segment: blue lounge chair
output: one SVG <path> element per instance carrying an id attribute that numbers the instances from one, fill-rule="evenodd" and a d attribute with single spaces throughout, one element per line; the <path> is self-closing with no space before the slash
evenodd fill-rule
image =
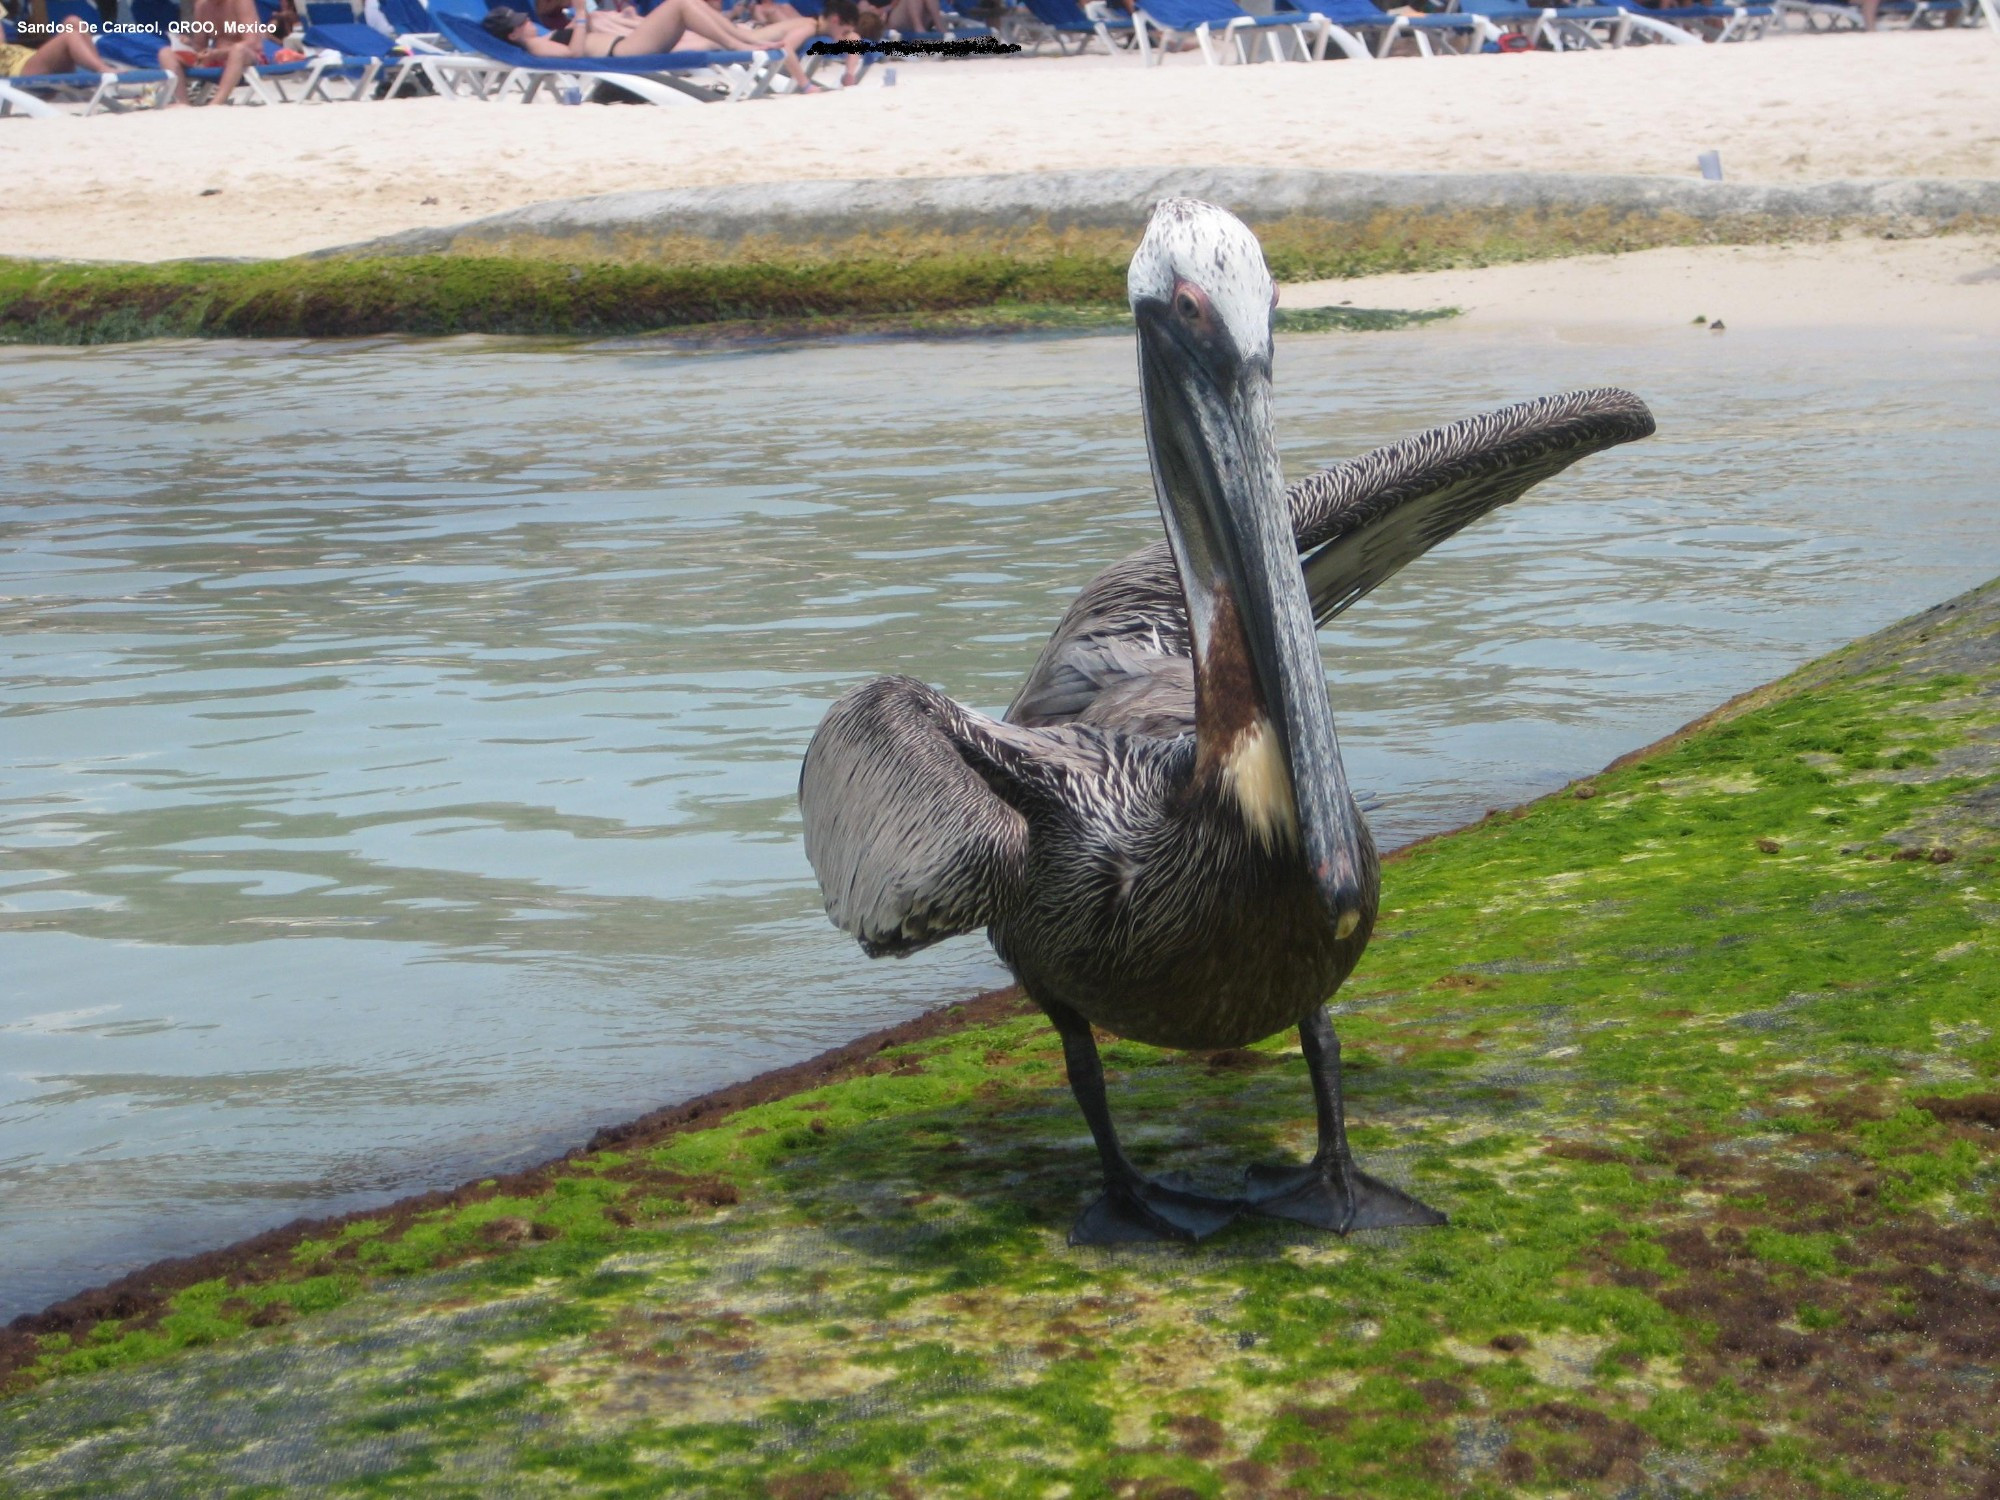
<path id="1" fill-rule="evenodd" d="M 1059 50 L 1067 54 L 1073 50 L 1066 43 L 1073 40 L 1076 54 L 1086 50 L 1093 39 L 1102 41 L 1107 51 L 1115 51 L 1118 43 L 1115 39 L 1122 36 L 1125 45 L 1130 46 L 1134 22 L 1128 17 L 1100 3 L 1093 7 L 1094 14 L 1087 11 L 1074 0 L 1024 0 L 1027 10 L 1040 25 L 1054 34 Z"/>
<path id="2" fill-rule="evenodd" d="M 1482 16 L 1494 24 L 1518 26 L 1534 46 L 1545 44 L 1553 51 L 1621 47 L 1638 41 L 1681 45 L 1701 45 L 1702 39 L 1691 31 L 1611 4 L 1534 7 L 1515 0 L 1453 0 L 1453 9 Z"/>
<path id="3" fill-rule="evenodd" d="M 437 32 L 435 22 L 421 0 L 379 0 L 380 13 L 396 31 L 399 37 L 435 36 Z"/>
<path id="4" fill-rule="evenodd" d="M 412 73 L 423 73 L 435 92 L 445 92 L 438 79 L 425 67 L 426 56 L 386 37 L 368 25 L 355 20 L 343 4 L 338 8 L 350 18 L 340 21 L 310 20 L 302 35 L 306 46 L 337 53 L 351 66 L 359 66 L 365 71 L 355 86 L 354 97 L 362 97 L 382 73 L 390 75 L 381 97 L 397 98 Z M 331 10 L 326 4 L 309 7 L 309 12 Z"/>
<path id="5" fill-rule="evenodd" d="M 1966 11 L 1965 0 L 1881 0 L 1877 15 L 1891 15 L 1903 17 L 1911 29 L 1960 25 L 1966 23 Z"/>
<path id="6" fill-rule="evenodd" d="M 1377 39 L 1371 56 L 1386 57 L 1399 36 L 1412 38 L 1420 55 L 1428 57 L 1441 52 L 1471 53 L 1500 35 L 1498 25 L 1472 12 L 1449 12 L 1412 16 L 1388 15 L 1372 0 L 1277 0 L 1281 11 L 1293 8 L 1322 20 L 1329 27 L 1328 38 L 1349 58 L 1371 55 L 1355 34 L 1372 33 Z"/>
<path id="7" fill-rule="evenodd" d="M 160 88 L 170 76 L 155 68 L 123 68 L 109 73 L 82 72 L 22 75 L 0 79 L 0 115 L 47 116 L 63 113 L 45 95 L 57 96 L 64 102 L 83 102 L 83 115 L 132 107 L 148 107 L 158 101 Z"/>
<path id="8" fill-rule="evenodd" d="M 491 58 L 462 52 L 441 36 L 437 22 L 423 0 L 377 0 L 382 19 L 395 30 L 395 45 L 407 51 L 439 97 L 450 100 L 464 93 L 483 99 L 513 74 L 513 70 Z M 399 66 L 383 97 L 395 98 L 411 68 Z M 455 12 L 476 23 L 486 13 L 482 4 Z"/>
<path id="9" fill-rule="evenodd" d="M 1229 0 L 1140 0 L 1133 17 L 1142 60 L 1156 65 L 1163 60 L 1165 48 L 1176 38 L 1193 37 L 1210 67 L 1223 61 L 1214 43 L 1218 34 L 1233 42 L 1238 62 L 1250 62 L 1252 42 L 1262 38 L 1273 62 L 1285 60 L 1283 36 L 1291 35 L 1302 61 L 1322 57 L 1329 33 L 1328 23 L 1319 17 L 1292 11 L 1257 17 L 1247 14 Z"/>
<path id="10" fill-rule="evenodd" d="M 255 64 L 244 72 L 242 84 L 253 103 L 266 105 L 291 101 L 285 90 L 286 82 L 303 82 L 302 97 L 323 97 L 324 77 L 331 71 L 338 71 L 338 59 L 327 55 L 296 62 Z M 121 33 L 103 32 L 96 39 L 98 50 L 111 61 L 140 70 L 157 70 L 159 50 L 169 45 L 168 36 L 159 30 Z M 223 74 L 221 68 L 187 67 L 186 76 L 193 82 L 218 82 Z"/>
<path id="11" fill-rule="evenodd" d="M 130 0 L 131 19 L 137 24 L 165 33 L 177 25 L 181 14 L 178 0 Z"/>
<path id="12" fill-rule="evenodd" d="M 48 117 L 64 113 L 47 95 L 63 103 L 83 102 L 85 115 L 158 101 L 158 87 L 168 76 L 154 67 L 121 67 L 116 71 L 104 73 L 81 71 L 0 77 L 0 116 Z M 95 6 L 79 0 L 49 0 L 45 14 L 50 23 L 74 18 L 85 21 L 94 33 L 99 23 Z M 0 41 L 24 45 L 11 23 L 0 17 Z"/>
<path id="13" fill-rule="evenodd" d="M 1864 28 L 1864 17 L 1859 7 L 1841 0 L 1773 0 L 1779 26 L 1783 26 L 1788 17 L 1799 17 L 1808 31 L 1849 29 L 1860 30 Z"/>
<path id="14" fill-rule="evenodd" d="M 1641 5 L 1635 0 L 1614 0 L 1618 7 L 1637 17 L 1690 32 L 1707 31 L 1709 40 L 1720 43 L 1760 38 L 1776 14 L 1775 6 L 1769 3 L 1733 4 L 1700 4 L 1657 9 Z"/>
<path id="15" fill-rule="evenodd" d="M 544 86 L 554 88 L 560 82 L 593 80 L 612 83 L 637 97 L 660 104 L 756 97 L 768 93 L 779 72 L 781 54 L 775 51 L 686 51 L 611 57 L 548 58 L 536 55 L 492 36 L 484 27 L 439 6 L 444 0 L 434 0 L 432 14 L 443 37 L 461 51 L 507 65 L 511 75 L 500 84 L 500 93 L 516 80 L 524 86 L 524 102 L 531 102 Z M 691 73 L 709 75 L 699 82 L 688 77 Z"/>

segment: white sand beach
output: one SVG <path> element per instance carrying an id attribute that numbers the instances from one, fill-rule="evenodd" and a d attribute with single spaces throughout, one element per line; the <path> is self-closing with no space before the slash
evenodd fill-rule
<path id="1" fill-rule="evenodd" d="M 1458 307 L 1468 323 L 1562 328 L 1579 332 L 1691 326 L 1697 316 L 1740 329 L 1863 327 L 2000 336 L 2000 235 L 1967 234 L 1908 240 L 1857 237 L 1821 244 L 1672 248 L 1459 270 L 1381 276 L 1286 286 L 1280 300 L 1289 309 L 1339 305 L 1420 309 Z"/>
<path id="2" fill-rule="evenodd" d="M 2000 177 L 2000 46 L 1984 31 L 1776 36 L 1744 45 L 1212 69 L 1187 56 L 1150 70 L 1128 57 L 904 61 L 893 88 L 874 79 L 837 95 L 670 109 L 418 101 L 195 110 L 0 122 L 0 172 L 12 185 L 11 212 L 0 217 L 0 255 L 113 259 L 283 255 L 467 219 L 544 200 L 644 188 L 775 180 L 929 176 L 1149 164 L 1436 170 L 1617 171 L 1694 176 L 1697 152 L 1718 149 L 1730 179 L 1763 182 L 1899 176 Z"/>

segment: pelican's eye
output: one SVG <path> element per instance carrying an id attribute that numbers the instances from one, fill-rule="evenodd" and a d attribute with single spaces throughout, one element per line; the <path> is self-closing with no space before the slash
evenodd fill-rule
<path id="1" fill-rule="evenodd" d="M 1174 300 L 1175 309 L 1179 316 L 1188 322 L 1193 323 L 1200 321 L 1205 310 L 1205 299 L 1197 290 L 1183 282 L 1176 290 Z"/>

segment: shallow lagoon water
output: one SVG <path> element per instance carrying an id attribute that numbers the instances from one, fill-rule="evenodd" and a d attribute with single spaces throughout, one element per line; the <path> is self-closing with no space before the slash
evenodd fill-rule
<path id="1" fill-rule="evenodd" d="M 0 518 L 0 1317 L 159 1257 L 545 1156 L 599 1125 L 798 1057 L 1005 978 L 979 938 L 873 965 L 824 922 L 797 840 L 796 761 L 827 701 L 862 674 L 903 669 L 988 708 L 1002 707 L 1072 590 L 1104 562 L 1156 535 L 1127 339 L 831 346 L 725 355 L 478 341 L 175 345 L 0 353 L 8 480 Z M 1407 571 L 1324 636 L 1344 747 L 1383 843 L 1399 843 L 1553 788 L 1807 658 L 2000 572 L 1991 341 L 1877 334 L 1760 335 L 1733 329 L 1611 341 L 1460 329 L 1288 338 L 1279 349 L 1279 429 L 1293 474 L 1448 418 L 1568 386 L 1625 383 L 1654 403 L 1660 437 L 1589 461 Z"/>

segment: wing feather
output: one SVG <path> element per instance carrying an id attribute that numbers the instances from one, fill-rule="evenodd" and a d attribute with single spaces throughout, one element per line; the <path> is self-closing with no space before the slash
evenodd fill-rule
<path id="1" fill-rule="evenodd" d="M 1309 475 L 1286 492 L 1316 622 L 1323 625 L 1413 560 L 1472 522 L 1592 452 L 1652 434 L 1654 419 L 1639 397 L 1613 388 L 1545 397 L 1437 428 Z M 1007 713 L 1013 723 L 1050 726 L 1079 721 L 1137 733 L 1155 733 L 1177 721 L 1162 706 L 1185 704 L 1186 726 L 1192 727 L 1191 685 L 1182 666 L 1191 649 L 1182 596 L 1171 555 L 1163 540 L 1107 567 L 1078 594 Z"/>
<path id="2" fill-rule="evenodd" d="M 939 692 L 909 677 L 884 677 L 851 689 L 828 710 L 807 751 L 799 784 L 805 846 L 833 922 L 856 937 L 870 956 L 909 953 L 944 938 L 988 926 L 1009 906 L 1022 878 L 1029 835 L 1025 818 L 993 788 L 1006 766 L 1034 749 L 1026 740 L 1035 732 L 1012 728 L 962 708 Z"/>
<path id="3" fill-rule="evenodd" d="M 1324 625 L 1396 572 L 1474 521 L 1593 452 L 1652 434 L 1655 422 L 1643 402 L 1627 391 L 1599 389 L 1542 398 L 1434 429 L 1307 477 L 1288 492 L 1316 623 Z"/>

